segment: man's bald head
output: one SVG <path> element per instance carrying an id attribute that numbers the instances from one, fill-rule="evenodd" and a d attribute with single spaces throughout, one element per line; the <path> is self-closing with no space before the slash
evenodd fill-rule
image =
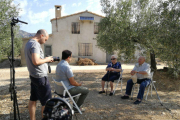
<path id="1" fill-rule="evenodd" d="M 140 56 L 138 59 L 139 66 L 140 65 L 142 65 L 145 61 L 145 57 L 144 56 Z"/>
<path id="2" fill-rule="evenodd" d="M 43 35 L 46 37 L 48 36 L 48 34 L 46 30 L 42 29 L 41 29 L 37 31 L 36 35 L 38 36 L 42 34 Z"/>
<path id="3" fill-rule="evenodd" d="M 42 29 L 38 30 L 35 36 L 36 40 L 41 44 L 44 44 L 49 38 L 49 36 L 46 30 Z"/>

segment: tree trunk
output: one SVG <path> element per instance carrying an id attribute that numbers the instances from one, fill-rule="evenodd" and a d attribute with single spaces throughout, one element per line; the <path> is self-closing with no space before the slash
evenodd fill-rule
<path id="1" fill-rule="evenodd" d="M 151 71 L 156 71 L 157 70 L 155 56 L 154 51 L 150 52 L 151 65 Z"/>

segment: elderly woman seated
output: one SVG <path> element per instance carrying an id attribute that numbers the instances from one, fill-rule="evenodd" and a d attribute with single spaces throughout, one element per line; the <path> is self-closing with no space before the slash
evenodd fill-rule
<path id="1" fill-rule="evenodd" d="M 109 95 L 112 96 L 113 94 L 113 84 L 114 80 L 117 80 L 120 76 L 121 67 L 121 63 L 119 62 L 117 62 L 117 57 L 116 55 L 112 55 L 111 57 L 111 61 L 106 68 L 107 73 L 106 73 L 102 79 L 101 83 L 102 87 L 102 91 L 99 92 L 99 94 L 105 93 L 104 87 L 105 83 L 105 81 L 109 82 L 110 80 L 111 91 Z"/>

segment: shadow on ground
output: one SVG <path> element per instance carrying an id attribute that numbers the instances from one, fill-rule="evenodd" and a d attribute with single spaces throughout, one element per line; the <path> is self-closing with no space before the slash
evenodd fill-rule
<path id="1" fill-rule="evenodd" d="M 90 91 L 88 96 L 83 106 L 87 110 L 81 115 L 77 113 L 78 120 L 135 120 L 141 120 L 148 119 L 146 120 L 157 119 L 167 119 L 169 120 L 180 119 L 180 105 L 179 107 L 180 101 L 180 95 L 178 89 L 167 87 L 170 81 L 164 81 L 161 85 L 162 78 L 155 75 L 157 81 L 156 86 L 160 97 L 162 101 L 164 106 L 162 106 L 157 98 L 155 90 L 152 93 L 152 98 L 149 94 L 147 101 L 143 100 L 142 104 L 134 105 L 133 103 L 137 96 L 137 92 L 135 92 L 133 100 L 130 99 L 126 100 L 122 100 L 120 97 L 125 93 L 126 83 L 129 78 L 130 78 L 129 73 L 124 73 L 123 78 L 123 91 L 121 94 L 120 83 L 117 90 L 114 96 L 110 96 L 105 94 L 97 94 L 101 89 L 101 79 L 106 72 L 90 73 L 74 72 L 74 77 L 78 82 L 83 81 L 85 87 L 88 87 Z M 18 101 L 20 114 L 22 120 L 29 120 L 28 106 L 27 105 L 29 100 L 30 92 L 30 81 L 28 77 L 24 78 L 17 78 L 16 81 Z M 5 84 L 0 87 L 0 93 L 1 91 L 0 100 L 1 98 L 0 105 L 0 119 L 5 120 L 11 118 L 9 113 L 13 111 L 12 110 L 13 104 L 10 98 L 11 96 L 9 92 L 9 79 L 2 79 L 0 82 L 5 82 Z M 41 106 L 38 101 L 36 116 L 37 120 L 41 120 L 41 113 L 40 115 Z M 56 77 L 54 73 L 51 73 L 48 77 L 52 87 L 52 93 L 54 89 L 53 86 L 52 77 Z M 170 109 L 172 111 L 168 111 L 166 108 Z M 176 85 L 171 84 L 174 86 Z M 146 93 L 147 89 L 145 92 Z"/>

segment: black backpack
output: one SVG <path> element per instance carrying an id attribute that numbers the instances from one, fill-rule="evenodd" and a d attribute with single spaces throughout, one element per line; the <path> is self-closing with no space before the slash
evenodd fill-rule
<path id="1" fill-rule="evenodd" d="M 73 112 L 71 107 L 69 103 L 63 99 L 61 98 L 53 98 L 49 100 L 46 103 L 45 108 L 43 114 L 43 119 L 41 120 L 72 120 L 72 118 Z"/>

